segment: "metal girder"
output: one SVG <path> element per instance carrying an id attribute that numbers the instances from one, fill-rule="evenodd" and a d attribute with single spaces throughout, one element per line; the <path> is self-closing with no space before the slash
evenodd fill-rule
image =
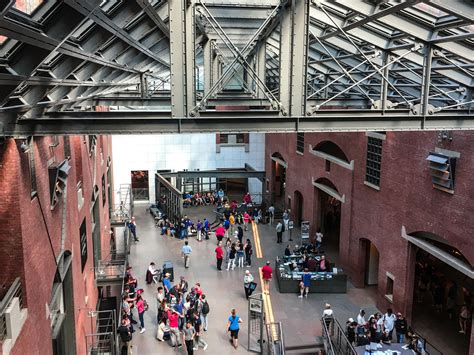
<path id="1" fill-rule="evenodd" d="M 188 0 L 168 0 L 169 10 L 170 38 L 171 74 L 171 91 L 172 117 L 186 117 L 194 106 L 194 57 L 195 53 L 194 30 L 194 1 L 188 2 Z"/>
<path id="2" fill-rule="evenodd" d="M 12 22 L 4 19 L 0 19 L 0 34 L 19 41 L 51 52 L 56 51 L 62 54 L 83 60 L 88 61 L 119 70 L 140 74 L 140 71 L 116 63 L 97 56 L 91 53 L 88 53 L 77 47 L 67 43 L 61 43 L 60 41 L 41 33 L 31 29 L 24 25 Z"/>
<path id="3" fill-rule="evenodd" d="M 257 171 L 253 170 L 251 171 L 239 169 L 227 169 L 223 170 L 212 170 L 208 171 L 204 170 L 194 171 L 188 171 L 166 172 L 160 173 L 161 176 L 168 178 L 168 177 L 187 178 L 245 178 L 256 178 L 261 180 L 265 179 L 266 173 L 265 171 Z"/>
<path id="4" fill-rule="evenodd" d="M 404 16 L 393 14 L 389 14 L 376 20 L 379 22 L 395 28 L 421 41 L 428 42 L 432 39 L 433 33 L 432 29 L 425 27 L 419 22 L 412 21 L 403 17 Z M 331 1 L 344 8 L 361 14 L 365 16 L 370 16 L 374 12 L 375 6 L 369 3 L 360 1 L 346 0 L 337 0 L 337 2 L 331 0 Z M 467 60 L 472 60 L 472 52 L 462 45 L 454 42 L 449 42 L 447 43 L 439 43 L 436 45 L 440 48 L 448 51 Z M 355 35 L 355 32 L 359 30 L 366 32 L 369 36 L 369 31 L 361 29 L 355 29 L 354 32 L 350 30 L 350 33 Z M 359 38 L 364 39 L 364 36 L 360 37 L 357 35 Z"/>
<path id="5" fill-rule="evenodd" d="M 149 0 L 136 0 L 137 3 L 141 6 L 144 11 L 166 37 L 170 37 L 169 33 L 169 29 L 165 22 L 162 20 L 158 13 L 155 9 L 150 3 Z"/>
<path id="6" fill-rule="evenodd" d="M 469 5 L 469 1 L 461 0 L 448 0 L 450 1 L 442 0 L 429 0 L 429 5 L 430 5 L 443 11 L 453 14 L 458 17 L 467 21 L 474 22 L 474 9 L 471 2 Z"/>
<path id="7" fill-rule="evenodd" d="M 101 8 L 93 4 L 89 4 L 87 1 L 77 0 L 64 0 L 65 3 L 73 8 L 77 11 L 92 19 L 95 23 L 111 33 L 131 47 L 136 49 L 145 55 L 153 59 L 158 63 L 169 69 L 170 64 L 151 51 L 151 50 L 143 45 L 115 23 L 103 12 Z"/>
<path id="8" fill-rule="evenodd" d="M 129 111 L 115 112 L 59 112 L 42 119 L 28 119 L 17 121 L 13 115 L 6 119 L 5 114 L 0 114 L 1 120 L 4 124 L 4 132 L 6 136 L 52 135 L 59 134 L 63 135 L 82 134 L 148 134 L 218 132 L 226 133 L 245 132 L 315 132 L 390 131 L 421 130 L 421 119 L 425 119 L 424 130 L 447 130 L 474 129 L 474 115 L 467 110 L 449 110 L 424 117 L 420 116 L 410 116 L 407 110 L 389 110 L 384 113 L 376 110 L 333 110 L 318 112 L 317 116 L 311 117 L 280 117 L 274 111 L 272 116 L 254 112 L 239 112 L 234 116 L 227 116 L 217 111 L 220 116 L 192 118 L 180 117 L 172 117 L 170 112 Z"/>

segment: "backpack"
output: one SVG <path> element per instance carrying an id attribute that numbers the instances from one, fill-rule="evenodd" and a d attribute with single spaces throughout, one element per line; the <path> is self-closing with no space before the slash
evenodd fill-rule
<path id="1" fill-rule="evenodd" d="M 148 311 L 149 307 L 149 306 L 146 300 L 143 300 L 144 304 L 144 310 L 147 311 Z"/>
<path id="2" fill-rule="evenodd" d="M 205 301 L 204 303 L 203 301 L 202 310 L 202 314 L 207 315 L 209 313 L 210 309 L 209 305 L 207 301 Z"/>

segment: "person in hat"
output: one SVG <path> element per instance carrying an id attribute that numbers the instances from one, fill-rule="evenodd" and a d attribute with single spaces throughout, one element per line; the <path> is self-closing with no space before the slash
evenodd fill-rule
<path id="1" fill-rule="evenodd" d="M 172 287 L 170 279 L 171 275 L 170 273 L 166 273 L 164 277 L 162 282 L 164 290 L 165 290 L 165 295 L 167 296 L 170 291 Z"/>
<path id="2" fill-rule="evenodd" d="M 264 283 L 263 288 L 263 293 L 265 293 L 269 294 L 270 286 L 269 288 L 270 281 L 272 277 L 272 273 L 273 271 L 270 265 L 270 261 L 267 261 L 265 266 L 262 267 L 262 275 Z"/>
<path id="3" fill-rule="evenodd" d="M 252 291 L 250 288 L 251 284 L 254 280 L 254 279 L 249 270 L 247 270 L 245 271 L 244 280 L 244 288 L 246 299 L 249 299 L 250 294 L 251 296 Z"/>

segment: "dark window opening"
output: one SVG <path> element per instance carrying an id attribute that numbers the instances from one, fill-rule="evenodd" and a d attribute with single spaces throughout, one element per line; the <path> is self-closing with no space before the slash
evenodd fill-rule
<path id="1" fill-rule="evenodd" d="M 80 242 L 81 262 L 81 270 L 83 273 L 87 260 L 87 237 L 86 224 L 86 220 L 85 217 L 80 227 L 79 233 L 80 237 Z"/>
<path id="2" fill-rule="evenodd" d="M 296 151 L 300 153 L 304 153 L 304 133 L 297 133 Z"/>
<path id="3" fill-rule="evenodd" d="M 330 172 L 331 166 L 331 162 L 329 160 L 325 160 L 325 170 L 326 172 Z"/>
<path id="4" fill-rule="evenodd" d="M 220 134 L 220 144 L 244 144 L 245 142 L 245 134 Z"/>
<path id="5" fill-rule="evenodd" d="M 368 137 L 367 153 L 366 168 L 366 176 L 365 180 L 369 183 L 376 186 L 380 186 L 380 182 L 382 151 L 382 141 L 383 140 L 371 137 Z"/>
<path id="6" fill-rule="evenodd" d="M 33 137 L 29 143 L 29 147 L 28 154 L 29 159 L 30 177 L 30 187 L 31 197 L 35 196 L 37 189 L 36 170 L 35 163 L 34 150 Z"/>
<path id="7" fill-rule="evenodd" d="M 70 136 L 65 136 L 63 137 L 64 147 L 64 157 L 69 160 L 71 157 Z"/>
<path id="8" fill-rule="evenodd" d="M 433 187 L 439 190 L 450 193 L 454 193 L 454 184 L 455 174 L 456 158 L 449 157 L 442 154 L 434 153 L 430 153 L 427 159 L 429 162 L 430 173 L 431 173 Z"/>
<path id="9" fill-rule="evenodd" d="M 386 288 L 385 297 L 392 302 L 393 302 L 393 295 L 394 281 L 392 277 L 388 276 L 387 275 L 386 284 Z"/>
<path id="10" fill-rule="evenodd" d="M 133 199 L 136 200 L 149 200 L 149 188 L 148 171 L 131 171 L 131 180 Z"/>

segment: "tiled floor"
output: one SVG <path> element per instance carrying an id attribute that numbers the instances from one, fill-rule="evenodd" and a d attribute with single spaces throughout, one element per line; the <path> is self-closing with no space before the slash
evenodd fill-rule
<path id="1" fill-rule="evenodd" d="M 150 214 L 145 211 L 145 205 L 136 205 L 137 232 L 140 239 L 139 243 L 132 245 L 130 257 L 130 262 L 139 281 L 139 286 L 145 289 L 145 296 L 151 308 L 145 315 L 146 332 L 142 334 L 134 333 L 134 354 L 186 354 L 185 350 L 175 351 L 166 344 L 158 342 L 155 338 L 156 326 L 156 303 L 155 299 L 156 285 L 147 286 L 144 280 L 147 267 L 152 260 L 159 266 L 166 260 L 171 260 L 174 265 L 175 280 L 181 276 L 185 276 L 190 284 L 200 282 L 211 308 L 209 316 L 209 330 L 203 338 L 210 344 L 205 353 L 218 355 L 247 353 L 247 312 L 248 306 L 244 295 L 243 284 L 244 268 L 231 271 L 216 272 L 214 252 L 216 243 L 213 239 L 199 243 L 193 238 L 188 239 L 193 250 L 189 269 L 185 269 L 181 255 L 182 241 L 161 236 Z M 271 300 L 275 321 L 281 321 L 283 325 L 285 344 L 289 346 L 315 343 L 315 337 L 321 335 L 321 328 L 319 320 L 326 302 L 331 303 L 337 319 L 343 325 L 349 316 L 355 318 L 360 308 L 364 308 L 369 315 L 376 311 L 374 304 L 375 288 L 356 289 L 349 284 L 347 294 L 310 294 L 307 299 L 299 299 L 296 294 L 280 294 L 274 281 L 271 285 Z M 260 292 L 260 282 L 258 282 L 258 267 L 263 266 L 267 259 L 273 261 L 276 256 L 283 254 L 288 236 L 284 236 L 284 243 L 276 245 L 276 234 L 272 225 L 259 225 L 258 229 L 264 258 L 257 259 L 254 253 L 251 271 L 259 284 L 256 292 Z M 236 309 L 244 321 L 239 335 L 240 345 L 239 350 L 234 350 L 229 343 L 226 333 L 227 319 L 232 308 Z M 208 207 L 198 207 L 185 210 L 189 217 L 195 221 L 206 217 L 213 222 L 214 218 L 212 209 Z M 299 242 L 298 231 L 294 229 L 293 234 L 294 244 Z M 252 239 L 251 228 L 243 237 Z"/>

